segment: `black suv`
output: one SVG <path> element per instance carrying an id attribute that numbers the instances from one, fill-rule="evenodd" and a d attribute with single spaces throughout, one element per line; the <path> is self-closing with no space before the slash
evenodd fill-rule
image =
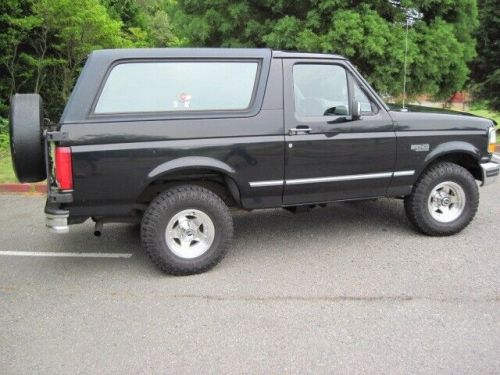
<path id="1" fill-rule="evenodd" d="M 190 274 L 205 271 L 222 259 L 232 238 L 233 228 L 230 206 L 247 210 L 281 207 L 294 211 L 335 201 L 393 197 L 404 198 L 408 220 L 420 231 L 429 235 L 451 235 L 465 228 L 473 218 L 478 206 L 478 180 L 483 186 L 499 175 L 499 166 L 492 161 L 495 139 L 494 121 L 451 111 L 391 110 L 349 62 L 338 55 L 284 52 L 265 49 L 121 49 L 96 51 L 90 55 L 57 126 L 43 123 L 41 99 L 37 94 L 17 94 L 12 98 L 10 123 L 13 162 L 19 180 L 27 183 L 48 179 L 47 226 L 57 233 L 67 232 L 69 224 L 81 223 L 91 217 L 96 223 L 96 235 L 107 222 L 136 222 L 141 224 L 142 244 L 152 259 L 163 271 L 172 274 Z"/>

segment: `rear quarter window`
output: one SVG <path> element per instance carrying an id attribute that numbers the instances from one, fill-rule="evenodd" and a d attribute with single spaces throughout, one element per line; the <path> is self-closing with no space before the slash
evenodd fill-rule
<path id="1" fill-rule="evenodd" d="M 121 63 L 113 67 L 102 89 L 94 109 L 94 114 L 161 112 L 184 111 L 226 111 L 244 110 L 250 107 L 254 96 L 257 74 L 259 67 L 259 61 L 211 62 L 204 61 L 198 62 L 173 61 L 171 62 L 139 62 Z"/>

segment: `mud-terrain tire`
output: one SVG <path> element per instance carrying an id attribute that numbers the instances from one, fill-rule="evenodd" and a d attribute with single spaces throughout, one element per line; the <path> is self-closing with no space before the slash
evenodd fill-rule
<path id="1" fill-rule="evenodd" d="M 44 145 L 41 126 L 43 122 L 42 100 L 39 94 L 15 94 L 11 99 L 9 120 L 10 142 L 12 160 L 15 173 L 20 182 L 39 182 L 47 178 L 46 173 Z"/>
<path id="2" fill-rule="evenodd" d="M 461 166 L 448 162 L 440 162 L 433 165 L 423 173 L 413 187 L 412 193 L 406 197 L 404 203 L 406 214 L 409 220 L 420 232 L 432 236 L 448 236 L 459 232 L 469 225 L 476 213 L 479 202 L 479 195 L 477 183 L 471 173 Z"/>
<path id="3" fill-rule="evenodd" d="M 211 191 L 202 187 L 194 185 L 182 185 L 166 190 L 153 200 L 144 214 L 141 224 L 141 239 L 142 245 L 154 263 L 163 271 L 172 275 L 185 275 L 201 273 L 210 269 L 222 260 L 226 253 L 233 236 L 233 222 L 229 210 L 220 197 Z"/>

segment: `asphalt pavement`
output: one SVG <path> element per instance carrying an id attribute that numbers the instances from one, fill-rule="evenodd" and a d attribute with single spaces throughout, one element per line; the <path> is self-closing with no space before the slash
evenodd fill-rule
<path id="1" fill-rule="evenodd" d="M 432 238 L 417 234 L 406 221 L 401 200 L 382 199 L 374 202 L 341 203 L 295 215 L 282 210 L 270 210 L 248 213 L 235 213 L 235 238 L 228 256 L 213 270 L 204 274 L 186 277 L 169 277 L 157 270 L 140 248 L 137 228 L 130 225 L 106 225 L 101 238 L 93 237 L 91 222 L 73 227 L 68 235 L 52 235 L 44 229 L 43 197 L 0 195 L 0 253 L 0 318 L 0 374 L 159 374 L 240 373 L 251 374 L 304 373 L 357 374 L 499 374 L 500 369 L 500 183 L 481 188 L 481 204 L 475 220 L 465 231 L 452 237 Z M 81 253 L 90 257 L 74 257 Z"/>

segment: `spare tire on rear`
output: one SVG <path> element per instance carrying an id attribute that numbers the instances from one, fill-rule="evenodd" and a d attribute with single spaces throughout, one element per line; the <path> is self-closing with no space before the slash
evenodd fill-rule
<path id="1" fill-rule="evenodd" d="M 40 95 L 36 94 L 16 94 L 11 98 L 9 123 L 10 135 L 11 156 L 15 173 L 20 182 L 38 182 L 46 179 L 45 155 L 43 138 L 41 126 L 43 121 L 42 102 Z"/>

